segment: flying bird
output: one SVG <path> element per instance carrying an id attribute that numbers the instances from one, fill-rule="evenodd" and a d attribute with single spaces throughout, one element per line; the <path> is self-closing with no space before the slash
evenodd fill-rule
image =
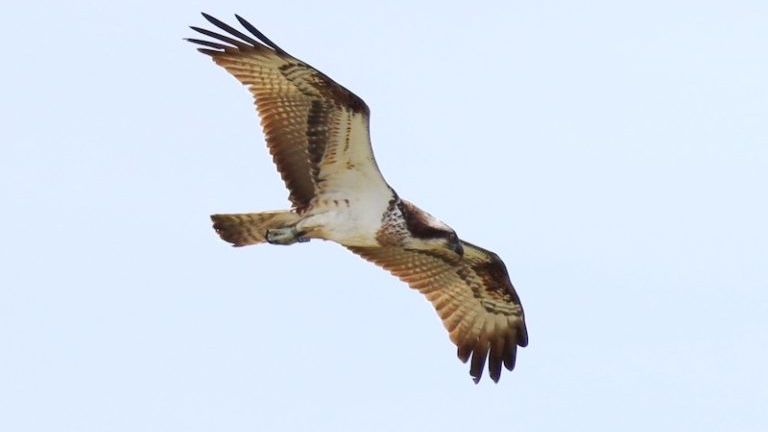
<path id="1" fill-rule="evenodd" d="M 497 383 L 503 366 L 510 371 L 514 368 L 518 346 L 525 347 L 528 341 L 523 309 L 502 260 L 494 253 L 460 239 L 452 228 L 398 195 L 383 177 L 374 158 L 369 135 L 369 108 L 363 100 L 318 70 L 287 53 L 240 16 L 235 16 L 249 35 L 203 12 L 204 18 L 225 34 L 193 26 L 193 30 L 211 39 L 186 39 L 247 87 L 253 95 L 269 151 L 289 192 L 290 210 L 212 215 L 213 227 L 222 239 L 238 247 L 262 243 L 286 245 L 320 239 L 336 242 L 363 258 L 380 266 L 426 296 L 435 308 L 457 349 L 461 361 L 470 363 L 470 374 L 476 384 L 480 380 L 487 361 L 490 378 Z"/>

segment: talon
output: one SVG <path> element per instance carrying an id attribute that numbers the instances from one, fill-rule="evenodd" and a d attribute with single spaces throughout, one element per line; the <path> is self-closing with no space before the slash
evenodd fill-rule
<path id="1" fill-rule="evenodd" d="M 292 244 L 296 242 L 296 235 L 294 227 L 286 227 L 288 228 L 268 229 L 266 232 L 265 238 L 270 244 L 283 245 L 288 245 Z"/>
<path id="2" fill-rule="evenodd" d="M 308 242 L 310 239 L 296 229 L 296 228 L 292 226 L 290 227 L 272 229 L 268 229 L 265 234 L 265 238 L 269 244 L 286 245 L 290 245 L 297 242 Z"/>

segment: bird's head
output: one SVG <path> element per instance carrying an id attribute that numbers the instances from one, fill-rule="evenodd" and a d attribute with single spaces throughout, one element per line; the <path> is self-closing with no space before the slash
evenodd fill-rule
<path id="1" fill-rule="evenodd" d="M 401 200 L 399 206 L 400 210 L 403 215 L 408 230 L 411 236 L 404 241 L 404 246 L 407 248 L 432 251 L 453 260 L 458 261 L 462 259 L 464 251 L 462 243 L 454 230 L 446 224 L 428 213 L 420 209 L 408 201 Z"/>

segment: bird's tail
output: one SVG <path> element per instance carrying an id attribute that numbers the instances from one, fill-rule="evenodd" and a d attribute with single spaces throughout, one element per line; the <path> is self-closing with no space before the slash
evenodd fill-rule
<path id="1" fill-rule="evenodd" d="M 210 215 L 213 222 L 213 227 L 222 239 L 238 247 L 243 246 L 262 243 L 266 241 L 265 235 L 268 229 L 272 229 L 281 228 L 295 224 L 300 220 L 300 216 L 293 212 L 287 211 L 274 211 L 254 213 L 234 214 L 220 214 Z"/>

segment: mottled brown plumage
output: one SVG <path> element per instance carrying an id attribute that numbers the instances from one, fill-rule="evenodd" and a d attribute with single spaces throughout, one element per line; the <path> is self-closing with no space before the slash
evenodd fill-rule
<path id="1" fill-rule="evenodd" d="M 528 342 L 523 310 L 503 263 L 496 254 L 459 239 L 454 230 L 408 201 L 401 199 L 386 182 L 376 166 L 368 133 L 369 109 L 361 99 L 322 73 L 290 55 L 237 15 L 238 20 L 252 35 L 246 34 L 204 13 L 206 19 L 228 35 L 192 26 L 196 31 L 215 40 L 187 39 L 204 48 L 198 48 L 249 88 L 254 97 L 271 155 L 290 193 L 289 198 L 293 206 L 290 210 L 255 213 L 212 215 L 214 227 L 222 239 L 238 247 L 265 242 L 286 245 L 318 238 L 337 242 L 364 258 L 384 268 L 424 294 L 436 309 L 457 348 L 459 359 L 470 362 L 470 375 L 478 383 L 487 362 L 490 377 L 497 382 L 503 367 L 513 370 L 518 346 L 526 346 Z"/>
<path id="2" fill-rule="evenodd" d="M 517 346 L 527 346 L 528 341 L 523 312 L 517 295 L 509 280 L 505 266 L 497 255 L 467 242 L 462 242 L 464 249 L 463 259 L 457 262 L 436 254 L 395 247 L 365 248 L 349 247 L 351 251 L 384 268 L 426 296 L 436 309 L 453 342 L 457 345 L 459 358 L 465 362 L 472 356 L 470 373 L 476 382 L 480 379 L 486 360 L 489 355 L 489 373 L 494 382 L 499 380 L 502 364 L 509 370 L 514 369 Z"/>
<path id="3" fill-rule="evenodd" d="M 208 21 L 240 40 L 201 28 L 191 27 L 195 31 L 223 42 L 223 44 L 197 39 L 186 39 L 191 42 L 208 47 L 197 50 L 208 55 L 250 89 L 254 97 L 271 155 L 290 193 L 289 199 L 300 212 L 310 205 L 312 199 L 317 193 L 321 161 L 332 134 L 340 132 L 327 126 L 340 122 L 347 112 L 358 113 L 368 116 L 368 108 L 364 101 L 345 88 L 307 64 L 289 55 L 238 15 L 237 19 L 263 43 L 257 41 L 208 14 L 202 14 Z"/>

